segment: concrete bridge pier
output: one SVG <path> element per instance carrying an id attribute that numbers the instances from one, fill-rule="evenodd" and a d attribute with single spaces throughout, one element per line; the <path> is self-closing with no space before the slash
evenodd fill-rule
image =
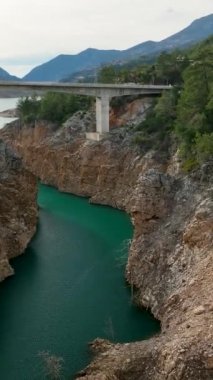
<path id="1" fill-rule="evenodd" d="M 104 133 L 109 132 L 109 106 L 110 98 L 107 96 L 103 96 L 101 97 L 97 97 L 96 100 L 96 131 L 100 133 L 100 134 Z"/>
<path id="2" fill-rule="evenodd" d="M 102 139 L 105 133 L 109 132 L 109 109 L 110 97 L 107 95 L 103 95 L 99 97 L 96 97 L 96 132 L 92 133 L 86 133 L 87 140 L 88 139 L 94 140 L 98 141 Z"/>

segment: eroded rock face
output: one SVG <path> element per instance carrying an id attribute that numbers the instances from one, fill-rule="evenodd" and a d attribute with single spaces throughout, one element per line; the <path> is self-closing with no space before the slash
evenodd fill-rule
<path id="1" fill-rule="evenodd" d="M 36 229 L 37 215 L 36 197 L 37 187 L 35 177 L 29 172 L 24 169 L 20 159 L 8 148 L 2 140 L 0 140 L 0 281 L 13 274 L 13 270 L 8 260 L 23 253 L 28 243 L 34 234 Z"/>
<path id="2" fill-rule="evenodd" d="M 162 323 L 162 332 L 159 336 L 143 342 L 113 345 L 108 342 L 99 341 L 94 345 L 97 355 L 91 365 L 79 374 L 79 378 L 111 380 L 166 380 L 204 380 L 213 378 L 213 305 L 212 301 L 213 287 L 212 275 L 213 271 L 213 176 L 211 163 L 190 176 L 183 176 L 178 169 L 177 158 L 171 157 L 166 161 L 161 159 L 155 152 L 149 152 L 142 158 L 131 144 L 124 129 L 119 131 L 100 142 L 87 142 L 81 133 L 72 133 L 68 123 L 65 130 L 56 131 L 43 125 L 38 125 L 34 128 L 24 127 L 19 128 L 15 127 L 3 131 L 4 136 L 22 156 L 26 166 L 46 183 L 56 186 L 61 190 L 89 197 L 92 202 L 109 205 L 125 210 L 131 215 L 135 230 L 126 270 L 126 278 L 134 286 L 136 303 L 149 308 Z"/>

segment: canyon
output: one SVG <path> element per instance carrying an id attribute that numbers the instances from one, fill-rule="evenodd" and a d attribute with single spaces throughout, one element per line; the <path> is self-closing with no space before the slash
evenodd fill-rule
<path id="1" fill-rule="evenodd" d="M 2 150 L 12 149 L 22 160 L 17 158 L 19 175 L 18 185 L 23 187 L 18 191 L 17 198 L 24 193 L 27 198 L 27 216 L 23 214 L 23 222 L 17 232 L 18 251 L 23 250 L 35 230 L 36 209 L 34 205 L 35 191 L 35 176 L 44 183 L 55 187 L 62 191 L 90 198 L 90 202 L 111 206 L 125 211 L 130 214 L 134 228 L 134 235 L 131 245 L 125 275 L 128 282 L 132 287 L 134 299 L 138 306 L 148 308 L 161 323 L 161 333 L 146 341 L 121 344 L 114 344 L 105 340 L 98 339 L 91 343 L 91 348 L 96 356 L 89 366 L 76 375 L 76 379 L 95 380 L 179 380 L 183 379 L 200 380 L 213 379 L 213 304 L 212 300 L 213 286 L 212 280 L 213 260 L 213 166 L 211 161 L 189 174 L 182 173 L 181 164 L 175 148 L 170 148 L 167 154 L 152 149 L 142 154 L 132 141 L 131 125 L 144 115 L 145 103 L 137 101 L 128 106 L 119 117 L 118 125 L 127 124 L 125 128 L 114 129 L 100 142 L 89 141 L 85 139 L 85 133 L 94 123 L 94 114 L 78 112 L 61 127 L 45 122 L 35 122 L 28 126 L 17 121 L 2 130 L 0 136 L 4 141 Z M 12 273 L 7 258 L 18 254 L 8 245 L 12 238 L 3 243 L 7 248 L 2 254 L 4 266 L 2 278 Z M 8 179 L 8 201 L 15 202 L 14 188 Z M 116 125 L 116 113 L 111 112 L 111 120 Z M 137 113 L 134 119 L 131 110 Z M 21 169 L 21 160 L 26 169 Z M 23 192 L 25 182 L 28 186 Z M 5 142 L 9 148 L 5 148 Z"/>

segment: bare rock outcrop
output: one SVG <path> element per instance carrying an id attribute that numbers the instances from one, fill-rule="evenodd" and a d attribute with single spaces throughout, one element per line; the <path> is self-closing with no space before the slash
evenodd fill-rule
<path id="1" fill-rule="evenodd" d="M 160 335 L 146 341 L 126 344 L 112 344 L 98 340 L 94 345 L 96 356 L 94 361 L 76 377 L 87 380 L 186 380 L 207 380 L 213 378 L 213 305 L 212 301 L 213 287 L 212 275 L 213 271 L 213 176 L 211 163 L 189 176 L 184 175 L 179 171 L 177 157 L 171 157 L 167 160 L 161 158 L 154 152 L 150 151 L 142 157 L 132 145 L 124 129 L 120 130 L 101 142 L 86 141 L 81 133 L 71 133 L 67 124 L 66 131 L 55 131 L 48 126 L 37 125 L 32 128 L 25 126 L 10 128 L 1 133 L 21 155 L 26 166 L 44 182 L 55 186 L 64 191 L 90 197 L 91 202 L 110 205 L 127 211 L 131 216 L 135 229 L 126 270 L 126 279 L 133 285 L 135 301 L 138 305 L 148 307 L 161 322 L 162 330 Z"/>
<path id="2" fill-rule="evenodd" d="M 37 216 L 36 195 L 37 189 L 35 177 L 28 171 L 24 169 L 20 159 L 5 144 L 1 139 L 0 141 L 0 281 L 13 274 L 14 272 L 9 262 L 10 259 L 23 253 L 28 243 L 34 234 L 36 229 Z"/>

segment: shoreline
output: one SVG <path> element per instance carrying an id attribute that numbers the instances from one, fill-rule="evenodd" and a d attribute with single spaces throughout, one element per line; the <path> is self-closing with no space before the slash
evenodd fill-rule
<path id="1" fill-rule="evenodd" d="M 12 108 L 14 109 L 9 109 L 2 111 L 0 111 L 0 117 L 6 117 L 10 118 L 11 116 L 11 118 L 18 117 L 18 115 L 17 108 Z"/>

